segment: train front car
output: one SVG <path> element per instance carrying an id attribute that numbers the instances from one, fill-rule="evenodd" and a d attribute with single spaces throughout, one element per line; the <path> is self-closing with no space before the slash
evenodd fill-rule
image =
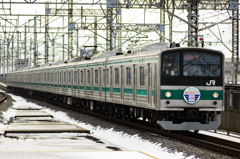
<path id="1" fill-rule="evenodd" d="M 222 52 L 201 48 L 175 48 L 173 49 L 165 50 L 160 55 L 160 93 L 159 110 L 157 114 L 158 123 L 166 130 L 215 130 L 220 126 L 221 120 L 221 113 L 224 109 L 224 68 L 224 56 Z"/>

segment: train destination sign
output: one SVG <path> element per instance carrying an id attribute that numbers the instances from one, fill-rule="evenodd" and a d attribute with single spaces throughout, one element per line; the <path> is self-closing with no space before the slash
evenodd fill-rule
<path id="1" fill-rule="evenodd" d="M 186 103 L 187 102 L 189 104 L 196 104 L 199 100 L 201 95 L 199 89 L 195 87 L 191 86 L 189 87 L 188 87 L 184 90 L 183 95 L 183 97 Z"/>

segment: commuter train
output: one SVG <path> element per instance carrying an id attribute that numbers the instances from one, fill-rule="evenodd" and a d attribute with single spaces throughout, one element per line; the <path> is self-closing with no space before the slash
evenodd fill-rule
<path id="1" fill-rule="evenodd" d="M 216 130 L 220 124 L 221 118 L 221 111 L 224 111 L 224 55 L 222 52 L 210 49 L 189 47 L 178 47 L 170 48 L 165 47 L 155 50 L 145 51 L 141 49 L 136 50 L 131 53 L 119 55 L 117 53 L 101 58 L 96 58 L 89 60 L 74 62 L 61 62 L 50 65 L 44 65 L 40 67 L 20 69 L 7 73 L 7 84 L 9 89 L 15 91 L 23 92 L 31 95 L 49 99 L 87 110 L 106 114 L 116 118 L 121 118 L 124 120 L 136 119 L 143 120 L 152 124 L 159 124 L 163 130 Z"/>

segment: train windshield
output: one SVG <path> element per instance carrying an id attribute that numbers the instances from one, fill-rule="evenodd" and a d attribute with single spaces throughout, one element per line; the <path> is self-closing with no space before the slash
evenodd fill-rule
<path id="1" fill-rule="evenodd" d="M 222 55 L 217 53 L 204 51 L 200 51 L 197 49 L 187 50 L 183 50 L 182 48 L 182 50 L 171 52 L 166 51 L 166 53 L 163 53 L 162 56 L 161 75 L 162 73 L 161 80 L 161 85 L 187 85 L 185 86 L 191 85 L 206 86 L 206 82 L 207 83 L 211 80 L 215 80 L 215 86 L 221 86 L 223 85 L 222 68 Z"/>
<path id="2" fill-rule="evenodd" d="M 220 76 L 221 74 L 221 64 L 220 55 L 210 53 L 198 52 L 193 52 L 189 51 L 183 53 L 183 76 Z"/>

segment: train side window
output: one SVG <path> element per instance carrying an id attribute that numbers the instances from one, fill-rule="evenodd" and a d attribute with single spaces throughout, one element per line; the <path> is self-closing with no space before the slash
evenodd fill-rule
<path id="1" fill-rule="evenodd" d="M 64 72 L 63 77 L 63 81 L 65 84 L 66 80 L 66 72 Z"/>
<path id="2" fill-rule="evenodd" d="M 145 86 L 145 68 L 146 67 L 142 66 L 140 68 L 140 86 Z"/>
<path id="3" fill-rule="evenodd" d="M 105 69 L 103 69 L 103 85 L 105 85 Z"/>
<path id="4" fill-rule="evenodd" d="M 74 82 L 76 85 L 77 81 L 77 71 L 75 71 L 74 74 Z"/>
<path id="5" fill-rule="evenodd" d="M 99 68 L 99 82 L 101 85 L 101 68 Z"/>
<path id="6" fill-rule="evenodd" d="M 98 84 L 98 70 L 95 70 L 95 84 Z"/>
<path id="7" fill-rule="evenodd" d="M 106 85 L 110 84 L 109 83 L 109 69 L 107 69 L 107 78 Z"/>
<path id="8" fill-rule="evenodd" d="M 112 70 L 112 66 L 110 69 L 110 84 L 111 86 L 113 82 L 112 81 L 112 73 L 113 75 Z"/>
<path id="9" fill-rule="evenodd" d="M 59 72 L 59 83 L 61 83 L 62 75 L 61 77 L 61 72 Z"/>
<path id="10" fill-rule="evenodd" d="M 149 66 L 148 72 L 149 76 L 148 74 L 149 78 L 149 86 L 152 86 L 152 67 Z"/>
<path id="11" fill-rule="evenodd" d="M 131 85 L 131 67 L 127 67 L 126 70 L 126 85 Z"/>
<path id="12" fill-rule="evenodd" d="M 81 71 L 81 84 L 83 84 L 83 71 Z"/>
<path id="13" fill-rule="evenodd" d="M 87 84 L 90 84 L 90 70 L 88 70 L 87 73 Z"/>
<path id="14" fill-rule="evenodd" d="M 119 68 L 115 68 L 115 85 L 119 85 Z"/>
<path id="15" fill-rule="evenodd" d="M 69 71 L 69 78 L 68 82 L 71 83 L 71 77 L 72 79 L 71 74 L 73 72 Z"/>

